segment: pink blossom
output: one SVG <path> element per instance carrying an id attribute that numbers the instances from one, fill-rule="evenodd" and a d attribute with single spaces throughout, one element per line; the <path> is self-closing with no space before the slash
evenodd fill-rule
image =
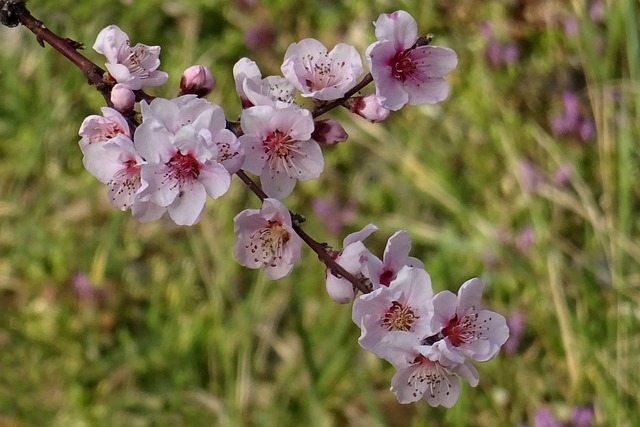
<path id="1" fill-rule="evenodd" d="M 356 85 L 359 78 L 364 72 L 362 61 L 358 52 L 353 46 L 342 43 L 337 44 L 329 53 L 321 42 L 311 37 L 290 45 L 286 52 L 281 70 L 283 74 L 301 93 L 303 97 L 310 97 L 320 100 L 333 100 L 343 97 L 345 93 Z"/>
<path id="2" fill-rule="evenodd" d="M 377 96 L 374 94 L 350 98 L 350 102 L 346 104 L 351 111 L 373 123 L 384 121 L 390 116 L 390 110 L 382 106 L 379 101 Z"/>
<path id="3" fill-rule="evenodd" d="M 382 358 L 388 358 L 387 349 L 382 342 L 386 335 L 401 331 L 410 332 L 419 337 L 432 336 L 431 323 L 434 310 L 432 300 L 433 295 L 430 276 L 426 271 L 420 268 L 405 267 L 398 273 L 397 278 L 387 286 L 380 287 L 370 293 L 361 295 L 354 301 L 352 319 L 362 330 L 359 342 L 362 347 Z"/>
<path id="4" fill-rule="evenodd" d="M 333 259 L 348 272 L 358 277 L 362 277 L 362 267 L 370 255 L 369 252 L 362 242 L 367 237 L 373 232 L 378 230 L 378 227 L 372 224 L 369 224 L 361 230 L 357 232 L 349 234 L 343 241 L 343 249 L 332 254 Z M 328 293 L 331 299 L 340 304 L 345 304 L 353 301 L 357 292 L 352 283 L 345 278 L 334 275 L 331 269 L 327 268 L 325 273 L 326 287 Z"/>
<path id="5" fill-rule="evenodd" d="M 375 23 L 377 41 L 370 45 L 365 54 L 376 85 L 376 95 L 381 105 L 391 110 L 398 110 L 408 103 L 412 105 L 431 104 L 444 100 L 448 95 L 449 85 L 443 77 L 457 66 L 457 55 L 453 50 L 443 47 L 423 45 L 423 40 L 418 38 L 418 30 L 416 20 L 405 11 L 400 10 L 390 14 L 382 14 Z"/>
<path id="6" fill-rule="evenodd" d="M 155 220 L 161 217 L 165 209 L 155 205 L 151 206 L 151 203 L 138 195 L 141 188 L 141 167 L 145 162 L 137 152 L 130 138 L 123 135 L 119 135 L 102 144 L 94 144 L 87 147 L 84 153 L 83 163 L 88 171 L 103 183 L 107 184 L 109 197 L 112 206 L 123 211 L 132 208 L 134 214 L 144 210 L 146 215 L 142 215 L 144 222 Z"/>
<path id="7" fill-rule="evenodd" d="M 159 86 L 165 83 L 168 79 L 168 74 L 157 69 L 160 64 L 159 56 L 160 52 L 160 46 L 149 46 L 139 43 L 131 48 L 128 35 L 116 25 L 110 25 L 100 32 L 93 47 L 97 52 L 104 55 L 107 60 L 106 66 L 110 75 L 116 82 L 124 84 L 133 90 L 138 90 L 144 87 Z"/>
<path id="8" fill-rule="evenodd" d="M 267 195 L 281 200 L 290 194 L 298 180 L 306 181 L 318 177 L 323 170 L 324 162 L 321 150 L 317 142 L 311 139 L 311 135 L 314 129 L 314 123 L 309 111 L 292 107 L 280 109 L 267 105 L 248 108 L 243 111 L 241 117 L 241 124 L 244 134 L 240 137 L 246 156 L 243 168 L 252 173 L 260 176 L 261 185 Z"/>
<path id="9" fill-rule="evenodd" d="M 237 237 L 234 254 L 241 265 L 251 268 L 257 268 L 264 267 L 268 277 L 275 280 L 288 275 L 295 263 L 299 260 L 302 242 L 301 238 L 296 234 L 293 228 L 289 211 L 281 202 L 275 199 L 266 198 L 261 209 L 250 209 L 242 211 L 234 219 L 234 229 Z"/>
<path id="10" fill-rule="evenodd" d="M 97 143 L 103 143 L 119 135 L 131 136 L 128 123 L 122 114 L 113 108 L 106 107 L 102 107 L 103 116 L 95 115 L 91 115 L 84 119 L 79 131 L 79 135 L 83 138 L 78 142 L 83 153 L 89 145 Z"/>
<path id="11" fill-rule="evenodd" d="M 155 126 L 159 126 L 175 135 L 184 128 L 190 129 L 206 142 L 207 149 L 211 151 L 215 160 L 223 165 L 231 174 L 239 170 L 244 160 L 244 152 L 239 142 L 233 133 L 226 129 L 226 121 L 223 109 L 216 104 L 192 94 L 169 100 L 162 98 L 156 98 L 149 104 L 142 102 L 141 108 L 144 121 L 151 120 L 158 122 Z"/>
<path id="12" fill-rule="evenodd" d="M 278 108 L 284 108 L 294 103 L 294 99 L 297 92 L 295 88 L 288 80 L 281 76 L 269 76 L 263 79 L 260 71 L 255 62 L 247 58 L 242 58 L 233 66 L 233 73 L 237 92 L 244 108 L 261 105 L 269 105 Z"/>
<path id="13" fill-rule="evenodd" d="M 476 277 L 465 282 L 461 287 L 457 296 L 449 291 L 442 291 L 435 296 L 433 301 L 435 312 L 432 326 L 435 331 L 440 330 L 439 336 L 454 347 L 463 355 L 477 361 L 486 361 L 494 357 L 510 335 L 504 316 L 497 313 L 479 308 L 480 301 L 483 289 L 483 283 Z"/>
<path id="14" fill-rule="evenodd" d="M 194 95 L 187 95 L 171 100 L 156 98 L 149 104 L 141 102 L 143 122 L 137 129 L 135 135 L 136 147 L 147 162 L 142 168 L 141 173 L 142 182 L 148 185 L 139 193 L 161 207 L 166 207 L 173 221 L 181 225 L 192 225 L 198 221 L 203 211 L 207 195 L 213 198 L 219 197 L 229 189 L 231 179 L 229 170 L 221 163 L 223 159 L 221 145 L 234 143 L 236 156 L 242 156 L 241 148 L 235 139 L 231 137 L 225 127 L 224 113 L 220 107 Z"/>
<path id="15" fill-rule="evenodd" d="M 398 333 L 388 336 L 382 343 L 393 349 L 392 353 L 396 355 L 395 360 L 390 360 L 397 370 L 392 380 L 391 390 L 397 397 L 400 403 L 410 403 L 423 399 L 431 406 L 439 406 L 452 407 L 456 402 L 460 393 L 460 384 L 457 375 L 463 377 L 474 387 L 478 384 L 479 376 L 474 366 L 444 341 L 439 341 L 432 345 L 422 345 L 415 334 L 405 333 Z M 403 357 L 398 356 L 403 353 Z"/>
<path id="16" fill-rule="evenodd" d="M 383 286 L 388 286 L 394 280 L 401 269 L 405 266 L 424 268 L 423 263 L 416 258 L 409 256 L 411 245 L 411 239 L 406 231 L 400 230 L 389 238 L 384 252 L 382 261 L 378 258 L 374 256 L 369 257 L 367 264 L 364 266 L 363 271 L 366 276 L 371 279 L 374 289 Z"/>

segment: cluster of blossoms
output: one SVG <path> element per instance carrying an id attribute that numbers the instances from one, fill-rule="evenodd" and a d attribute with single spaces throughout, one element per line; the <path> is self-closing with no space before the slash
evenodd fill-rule
<path id="1" fill-rule="evenodd" d="M 402 404 L 424 399 L 433 406 L 451 407 L 457 401 L 460 390 L 458 376 L 464 378 L 474 387 L 478 384 L 478 372 L 469 360 L 486 361 L 494 357 L 510 335 L 503 315 L 479 307 L 484 284 L 477 278 L 470 279 L 462 285 L 457 296 L 446 290 L 433 295 L 430 277 L 421 261 L 410 256 L 411 241 L 407 233 L 402 230 L 389 237 L 382 260 L 367 250 L 361 241 L 378 228 L 370 224 L 362 230 L 346 237 L 343 250 L 333 253 L 337 261 L 351 273 L 366 280 L 370 287 L 370 292 L 358 295 L 352 284 L 328 273 L 326 283 L 329 294 L 337 303 L 353 302 L 352 320 L 361 328 L 360 346 L 391 363 L 398 370 L 392 381 L 391 390 Z"/>
<path id="2" fill-rule="evenodd" d="M 203 214 L 207 197 L 218 198 L 230 188 L 232 174 L 237 174 L 247 183 L 246 171 L 260 178 L 260 185 L 249 185 L 263 201 L 261 209 L 248 209 L 235 216 L 234 227 L 237 239 L 234 254 L 239 263 L 250 268 L 263 268 L 270 279 L 286 277 L 300 258 L 302 244 L 298 216 L 293 216 L 281 201 L 291 194 L 297 182 L 318 178 L 325 167 L 321 146 L 344 142 L 349 136 L 335 119 L 316 119 L 334 107 L 342 106 L 372 122 L 382 121 L 405 105 L 432 104 L 446 99 L 450 87 L 443 77 L 457 66 L 457 56 L 452 49 L 430 45 L 431 37 L 419 37 L 417 22 L 407 12 L 382 14 L 374 24 L 376 39 L 364 52 L 370 72 L 366 76 L 363 61 L 355 47 L 341 43 L 329 50 L 318 40 L 307 38 L 288 47 L 279 75 L 263 77 L 256 63 L 244 57 L 233 68 L 236 90 L 244 109 L 237 122 L 228 122 L 222 107 L 202 98 L 214 89 L 214 80 L 209 70 L 199 64 L 187 69 L 181 79 L 180 96 L 174 99 L 152 98 L 139 90 L 166 83 L 168 75 L 158 70 L 160 47 L 138 44 L 131 48 L 127 34 L 113 24 L 99 33 L 94 49 L 107 57 L 105 82 L 113 85 L 110 107 L 102 108 L 102 114 L 87 117 L 79 130 L 85 168 L 108 187 L 111 204 L 118 209 L 129 210 L 140 222 L 154 221 L 166 214 L 178 225 L 194 225 Z M 478 307 L 483 284 L 476 278 L 464 283 L 457 297 L 446 290 L 433 296 L 430 278 L 421 261 L 409 256 L 411 241 L 406 232 L 400 230 L 390 238 L 382 260 L 370 253 L 362 241 L 378 228 L 370 225 L 346 237 L 340 251 L 323 246 L 328 257 L 325 281 L 328 294 L 337 303 L 353 303 L 353 321 L 363 330 L 359 342 L 368 351 L 392 363 L 397 369 L 391 388 L 402 404 L 423 398 L 432 405 L 452 406 L 458 398 L 460 375 L 475 386 L 479 375 L 469 360 L 484 361 L 493 358 L 509 334 L 503 317 Z M 371 81 L 375 84 L 375 93 L 359 93 Z M 300 97 L 313 100 L 313 109 L 303 108 Z M 139 112 L 134 111 L 136 100 L 141 100 Z"/>

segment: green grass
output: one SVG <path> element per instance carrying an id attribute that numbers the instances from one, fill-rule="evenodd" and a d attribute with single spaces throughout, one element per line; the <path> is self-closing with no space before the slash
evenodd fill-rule
<path id="1" fill-rule="evenodd" d="M 337 247 L 345 235 L 331 236 L 310 209 L 313 198 L 328 197 L 357 207 L 358 215 L 343 235 L 372 221 L 381 227 L 367 242 L 378 254 L 393 231 L 406 228 L 414 240 L 413 255 L 424 261 L 436 290 L 455 289 L 469 277 L 479 276 L 486 282 L 485 305 L 505 315 L 520 311 L 525 317 L 525 333 L 517 352 L 479 365 L 480 383 L 475 389 L 466 386 L 454 409 L 431 408 L 425 403 L 400 406 L 388 390 L 393 369 L 357 346 L 358 329 L 351 321 L 350 307 L 333 304 L 325 295 L 322 266 L 310 249 L 289 277 L 272 283 L 260 272 L 241 268 L 233 258 L 233 215 L 259 203 L 236 179 L 225 197 L 210 202 L 200 224 L 184 229 L 164 221 L 141 225 L 128 214 L 110 209 L 105 188 L 83 169 L 76 135 L 84 116 L 98 113 L 103 101 L 73 66 L 48 47 L 42 50 L 26 29 L 0 29 L 0 426 L 497 426 L 532 425 L 536 412 L 545 406 L 565 420 L 575 405 L 594 405 L 598 426 L 634 426 L 639 424 L 640 386 L 640 168 L 640 74 L 639 5 L 631 0 L 609 1 L 604 23 L 590 21 L 584 2 L 524 2 L 524 11 L 500 1 L 307 1 L 267 0 L 247 11 L 225 1 L 48 2 L 32 0 L 28 7 L 55 32 L 87 44 L 86 55 L 100 64 L 101 58 L 90 49 L 99 30 L 114 22 L 137 42 L 162 45 L 163 69 L 171 74 L 169 84 L 149 91 L 158 96 L 175 96 L 181 71 L 195 62 L 211 66 L 218 86 L 209 99 L 222 105 L 232 120 L 240 111 L 231 73 L 233 62 L 245 55 L 257 61 L 265 75 L 276 73 L 288 44 L 312 36 L 331 46 L 344 40 L 363 50 L 374 38 L 372 22 L 381 13 L 404 7 L 417 18 L 422 32 L 436 33 L 435 43 L 456 49 L 461 63 L 450 77 L 450 99 L 434 107 L 407 107 L 377 126 L 342 112 L 337 114 L 350 134 L 350 141 L 325 150 L 327 169 L 320 179 L 299 185 L 286 203 L 308 217 L 307 231 Z M 569 89 L 578 92 L 583 109 L 593 117 L 598 135 L 591 144 L 552 135 L 550 117 L 562 109 L 562 92 Z M 494 66 L 487 62 L 480 22 L 492 21 L 497 38 L 520 43 L 520 59 L 512 65 Z M 244 45 L 243 33 L 261 21 L 273 23 L 276 35 L 273 46 L 252 50 Z M 72 279 L 83 272 L 100 288 L 100 299 L 84 301 L 73 291 Z M 523 158 L 535 164 L 545 179 L 533 192 L 520 171 Z M 561 16 L 577 15 L 581 30 L 571 37 L 562 30 Z M 553 184 L 553 174 L 563 164 L 572 171 L 567 185 Z M 530 226 L 537 237 L 529 249 L 518 244 L 519 233 Z"/>

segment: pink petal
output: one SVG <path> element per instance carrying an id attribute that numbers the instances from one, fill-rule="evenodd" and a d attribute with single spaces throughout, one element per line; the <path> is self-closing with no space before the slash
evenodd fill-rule
<path id="1" fill-rule="evenodd" d="M 345 248 L 350 245 L 356 242 L 359 242 L 365 239 L 374 232 L 378 230 L 378 227 L 373 224 L 368 224 L 362 230 L 350 234 L 344 239 L 343 244 Z"/>
<path id="2" fill-rule="evenodd" d="M 375 33 L 378 40 L 390 40 L 398 51 L 406 49 L 412 46 L 416 41 L 418 37 L 418 26 L 416 20 L 408 13 L 402 10 L 398 10 L 390 14 L 381 14 L 375 24 Z"/>
<path id="3" fill-rule="evenodd" d="M 458 292 L 458 307 L 455 313 L 460 317 L 464 316 L 470 308 L 475 306 L 478 310 L 484 286 L 481 280 L 477 278 L 473 278 L 463 283 Z"/>
<path id="4" fill-rule="evenodd" d="M 404 89 L 408 95 L 408 103 L 412 105 L 433 104 L 442 101 L 448 97 L 449 91 L 449 85 L 447 81 L 439 76 L 435 78 L 428 78 L 424 81 L 412 80 L 407 79 L 404 83 Z"/>
<path id="5" fill-rule="evenodd" d="M 262 188 L 266 194 L 270 197 L 281 200 L 291 194 L 297 182 L 296 178 L 290 177 L 283 173 L 276 173 L 279 171 L 274 171 L 265 166 L 261 175 L 260 181 Z"/>
<path id="6" fill-rule="evenodd" d="M 197 181 L 192 181 L 190 186 L 186 183 L 182 187 L 180 192 L 173 203 L 167 207 L 170 216 L 175 223 L 179 225 L 193 225 L 198 221 L 204 209 L 206 198 L 206 194 L 205 189 L 202 184 Z"/>
<path id="7" fill-rule="evenodd" d="M 209 196 L 215 199 L 226 193 L 230 186 L 231 181 L 231 177 L 228 171 L 219 163 L 210 162 L 203 165 L 200 170 L 200 173 L 197 179 L 202 185 Z"/>

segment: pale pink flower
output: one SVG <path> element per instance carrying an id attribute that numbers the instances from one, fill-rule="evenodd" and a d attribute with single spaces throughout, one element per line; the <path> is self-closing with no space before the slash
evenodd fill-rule
<path id="1" fill-rule="evenodd" d="M 247 209 L 238 214 L 234 219 L 234 227 L 236 238 L 234 254 L 240 264 L 250 268 L 257 268 L 264 267 L 267 276 L 271 279 L 279 279 L 289 274 L 295 263 L 299 260 L 302 242 L 301 238 L 294 231 L 289 211 L 281 202 L 275 199 L 268 198 L 263 201 L 262 209 Z"/>
<path id="2" fill-rule="evenodd" d="M 375 23 L 377 41 L 370 45 L 365 54 L 376 85 L 376 95 L 381 105 L 391 110 L 398 110 L 408 103 L 412 105 L 431 104 L 444 100 L 448 96 L 449 86 L 443 77 L 457 66 L 457 55 L 453 50 L 443 47 L 424 45 L 422 39 L 418 40 L 418 28 L 415 19 L 407 12 L 401 10 L 390 14 L 382 14 Z"/>
<path id="3" fill-rule="evenodd" d="M 301 93 L 303 97 L 310 97 L 320 100 L 333 100 L 343 97 L 346 92 L 355 86 L 364 72 L 362 61 L 358 52 L 353 46 L 342 43 L 337 44 L 330 52 L 319 40 L 308 38 L 290 45 L 286 52 L 281 70 L 283 74 Z"/>
<path id="4" fill-rule="evenodd" d="M 144 87 L 159 86 L 165 83 L 168 79 L 168 74 L 157 69 L 160 64 L 159 56 L 161 47 L 157 46 L 149 46 L 139 43 L 131 48 L 128 35 L 116 25 L 110 25 L 99 33 L 93 49 L 107 58 L 106 67 L 110 75 L 116 82 L 124 84 L 133 90 L 138 90 Z"/>
<path id="5" fill-rule="evenodd" d="M 239 142 L 233 133 L 226 128 L 226 121 L 223 109 L 218 105 L 207 100 L 198 98 L 194 93 L 169 100 L 162 98 L 156 98 L 149 104 L 143 101 L 140 105 L 144 121 L 153 120 L 160 123 L 153 126 L 163 126 L 167 131 L 175 135 L 183 128 L 190 128 L 206 142 L 207 149 L 211 151 L 216 161 L 222 164 L 231 173 L 237 172 L 244 161 L 244 152 Z"/>
<path id="6" fill-rule="evenodd" d="M 478 383 L 479 377 L 477 370 L 471 363 L 453 349 L 444 341 L 439 341 L 432 345 L 422 345 L 415 334 L 407 333 L 396 333 L 387 337 L 382 343 L 390 348 L 390 352 L 395 355 L 394 360 L 389 360 L 395 367 L 397 371 L 392 380 L 391 390 L 396 396 L 399 402 L 404 404 L 414 402 L 423 399 L 431 406 L 439 406 L 452 407 L 456 402 L 460 393 L 460 385 L 458 376 L 464 377 L 474 388 Z"/>
<path id="7" fill-rule="evenodd" d="M 362 274 L 362 267 L 371 255 L 362 242 L 366 238 L 373 232 L 378 230 L 378 227 L 372 224 L 368 224 L 360 231 L 349 234 L 343 241 L 343 249 L 332 254 L 333 259 L 348 272 L 359 278 L 363 278 Z M 357 292 L 352 283 L 345 278 L 334 275 L 331 269 L 327 268 L 325 273 L 326 287 L 328 293 L 331 299 L 340 304 L 350 303 L 355 299 Z"/>
<path id="8" fill-rule="evenodd" d="M 119 135 L 102 144 L 94 144 L 87 147 L 84 153 L 83 163 L 88 171 L 100 181 L 108 186 L 108 194 L 112 206 L 124 211 L 131 208 L 135 215 L 141 211 L 146 213 L 141 215 L 143 222 L 154 220 L 160 218 L 166 209 L 153 205 L 147 200 L 143 200 L 138 194 L 141 188 L 141 179 L 140 172 L 142 166 L 145 162 L 137 152 L 130 138 L 123 135 Z"/>
<path id="9" fill-rule="evenodd" d="M 477 361 L 486 361 L 494 357 L 510 335 L 505 318 L 501 315 L 492 311 L 481 309 L 479 306 L 484 284 L 476 277 L 465 282 L 460 288 L 458 296 L 449 291 L 442 291 L 435 296 L 433 302 L 435 310 L 432 327 L 436 331 L 440 331 L 438 335 L 453 346 L 463 355 Z"/>
<path id="10" fill-rule="evenodd" d="M 304 181 L 317 178 L 323 170 L 324 162 L 321 150 L 317 142 L 310 138 L 314 128 L 314 123 L 309 111 L 292 107 L 280 109 L 267 105 L 253 107 L 243 110 L 241 117 L 241 124 L 244 134 L 240 138 L 245 154 L 245 161 L 243 168 L 252 173 L 260 176 L 261 185 L 267 195 L 281 200 L 290 194 L 298 180 Z"/>
<path id="11" fill-rule="evenodd" d="M 281 76 L 269 76 L 264 79 L 256 63 L 248 58 L 242 58 L 233 66 L 233 73 L 237 92 L 244 108 L 261 105 L 269 105 L 278 108 L 284 108 L 294 103 L 294 99 L 297 92 L 295 88 L 288 80 Z"/>
<path id="12" fill-rule="evenodd" d="M 157 98 L 149 104 L 141 102 L 143 122 L 137 129 L 135 135 L 136 147 L 141 155 L 147 162 L 143 167 L 141 173 L 142 182 L 148 185 L 139 193 L 161 207 L 166 207 L 173 221 L 181 225 L 192 225 L 198 221 L 204 209 L 207 195 L 215 199 L 224 194 L 229 188 L 231 179 L 230 173 L 221 162 L 223 151 L 221 146 L 236 141 L 225 128 L 226 123 L 222 109 L 217 105 L 193 95 L 186 95 L 173 100 Z M 242 155 L 239 144 L 236 151 L 238 156 Z"/>
<path id="13" fill-rule="evenodd" d="M 202 65 L 193 65 L 185 70 L 180 81 L 180 95 L 190 94 L 194 94 L 199 97 L 203 97 L 211 93 L 215 86 L 215 80 L 209 68 Z"/>
<path id="14" fill-rule="evenodd" d="M 83 153 L 89 145 L 97 143 L 103 143 L 119 135 L 131 137 L 129 126 L 124 116 L 115 109 L 107 107 L 101 107 L 103 115 L 91 115 L 85 118 L 80 127 L 79 134 L 82 138 L 79 142 L 80 147 Z"/>
<path id="15" fill-rule="evenodd" d="M 369 293 L 359 296 L 354 302 L 353 306 L 352 319 L 362 330 L 359 342 L 362 347 L 382 358 L 388 358 L 387 349 L 382 342 L 385 337 L 398 331 L 410 332 L 419 337 L 432 336 L 431 323 L 434 309 L 432 301 L 433 295 L 430 276 L 426 271 L 420 268 L 405 267 L 398 273 L 396 278 L 387 286 L 383 286 Z"/>
<path id="16" fill-rule="evenodd" d="M 380 286 L 388 286 L 394 280 L 401 269 L 405 266 L 424 268 L 423 262 L 414 257 L 410 257 L 409 254 L 411 247 L 411 239 L 405 230 L 400 230 L 395 233 L 389 238 L 384 252 L 382 261 L 378 258 L 374 256 L 369 257 L 367 264 L 363 267 L 363 272 L 372 282 L 374 290 Z"/>

